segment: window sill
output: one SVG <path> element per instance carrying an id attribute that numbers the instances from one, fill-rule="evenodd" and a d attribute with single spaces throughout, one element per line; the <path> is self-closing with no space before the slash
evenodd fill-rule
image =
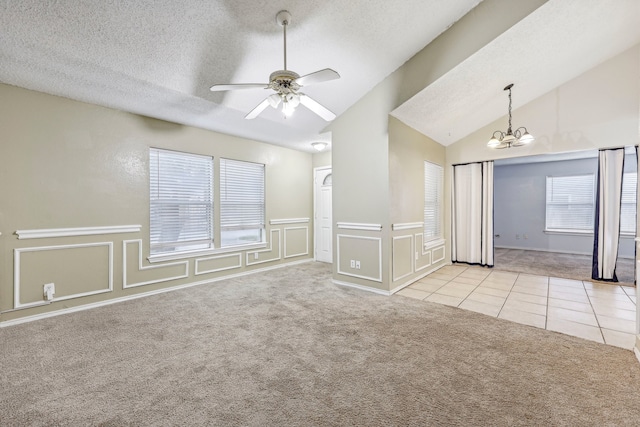
<path id="1" fill-rule="evenodd" d="M 594 233 L 590 231 L 588 232 L 584 232 L 572 230 L 563 231 L 559 230 L 544 230 L 545 234 L 568 235 L 577 236 L 588 236 L 593 237 Z M 620 233 L 620 238 L 636 238 L 635 234 L 625 233 Z"/>
<path id="2" fill-rule="evenodd" d="M 196 250 L 192 251 L 184 251 L 150 255 L 147 259 L 150 263 L 155 263 L 174 260 L 197 257 L 243 251 L 257 249 L 263 249 L 267 247 L 267 242 L 260 242 L 260 243 L 232 246 L 221 248 Z"/>
<path id="3" fill-rule="evenodd" d="M 445 239 L 441 238 L 433 240 L 432 240 L 425 243 L 423 247 L 423 250 L 428 250 L 445 244 Z"/>

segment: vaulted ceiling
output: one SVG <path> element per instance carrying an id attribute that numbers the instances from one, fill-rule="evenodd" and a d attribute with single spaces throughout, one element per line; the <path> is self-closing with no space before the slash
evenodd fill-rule
<path id="1" fill-rule="evenodd" d="M 328 123 L 301 106 L 290 119 L 270 107 L 255 120 L 244 120 L 244 116 L 270 93 L 264 89 L 211 93 L 210 85 L 226 83 L 267 83 L 271 72 L 283 68 L 283 33 L 274 16 L 284 8 L 293 14 L 287 33 L 287 67 L 301 75 L 328 67 L 340 72 L 341 79 L 306 87 L 303 91 L 339 116 L 377 84 L 472 9 L 481 0 L 350 0 L 245 1 L 235 0 L 145 0 L 135 1 L 71 0 L 0 2 L 0 82 L 152 117 L 308 151 L 312 141 L 331 139 L 323 130 Z M 505 114 L 506 99 L 500 87 L 504 82 L 517 81 L 518 87 L 514 94 L 514 107 L 526 103 L 605 60 L 640 42 L 640 2 L 636 0 L 551 0 L 391 113 L 446 146 Z"/>

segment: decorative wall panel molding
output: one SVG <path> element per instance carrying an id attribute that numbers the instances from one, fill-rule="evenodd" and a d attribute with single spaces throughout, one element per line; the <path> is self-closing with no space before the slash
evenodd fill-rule
<path id="1" fill-rule="evenodd" d="M 300 256 L 304 256 L 309 254 L 309 230 L 307 226 L 303 226 L 299 227 L 284 227 L 284 258 L 290 258 Z M 290 243 L 288 244 L 289 239 L 288 238 L 289 234 L 301 234 L 299 233 L 291 233 L 298 230 L 303 230 L 305 243 L 304 244 L 304 249 L 302 252 L 292 253 L 288 252 L 287 248 L 292 246 L 294 244 Z"/>
<path id="2" fill-rule="evenodd" d="M 242 267 L 242 253 L 235 253 L 235 254 L 215 256 L 204 258 L 200 258 L 195 260 L 195 270 L 194 274 L 199 275 L 223 271 L 234 269 Z M 205 270 L 200 270 L 200 264 L 209 262 L 213 261 L 224 260 L 232 260 L 234 259 L 238 260 L 236 262 L 228 265 L 212 268 Z"/>
<path id="3" fill-rule="evenodd" d="M 342 222 L 337 222 L 337 229 L 357 230 L 372 231 L 382 231 L 382 225 L 380 224 L 355 223 Z"/>
<path id="4" fill-rule="evenodd" d="M 414 252 L 413 235 L 407 235 L 403 236 L 392 237 L 392 281 L 400 280 L 413 274 L 414 272 Z M 401 245 L 399 242 L 404 240 L 409 240 L 408 244 Z"/>
<path id="5" fill-rule="evenodd" d="M 426 250 L 423 243 L 424 237 L 424 233 L 416 233 L 415 236 L 416 265 L 415 270 L 417 272 L 429 267 L 432 263 L 432 257 L 431 250 Z"/>
<path id="6" fill-rule="evenodd" d="M 133 240 L 125 240 L 122 242 L 123 246 L 123 289 L 131 288 L 146 285 L 180 279 L 188 277 L 188 270 L 189 262 L 188 260 L 177 262 L 156 265 L 148 266 L 143 266 L 142 247 L 142 239 L 135 239 Z M 133 283 L 128 283 L 127 252 L 127 246 L 133 243 L 137 243 L 138 247 L 138 271 L 142 272 L 143 271 L 160 270 L 167 267 L 180 266 L 184 266 L 184 274 L 164 278 Z"/>
<path id="7" fill-rule="evenodd" d="M 247 266 L 276 261 L 282 259 L 281 233 L 280 229 L 270 229 L 270 235 L 271 239 L 267 248 L 263 250 L 254 251 L 250 252 L 246 252 L 246 261 L 245 265 Z M 266 259 L 259 259 L 259 253 L 269 253 L 273 251 L 273 244 L 275 240 L 277 243 L 278 251 L 278 255 L 276 258 Z M 273 235 L 276 231 L 278 234 L 277 240 L 273 239 Z M 257 255 L 258 259 L 255 259 Z M 253 257 L 253 260 L 249 259 Z"/>
<path id="8" fill-rule="evenodd" d="M 14 233 L 18 236 L 18 240 L 43 238 L 80 236 L 97 235 L 140 232 L 141 228 L 141 225 L 125 225 L 121 226 L 112 226 L 92 227 L 70 228 L 41 229 L 23 230 L 18 230 Z"/>
<path id="9" fill-rule="evenodd" d="M 292 218 L 290 219 L 276 219 L 270 220 L 270 225 L 295 224 L 293 223 L 309 223 L 311 219 L 307 218 Z"/>
<path id="10" fill-rule="evenodd" d="M 443 246 L 441 247 L 435 248 L 431 250 L 432 254 L 432 263 L 434 264 L 444 260 L 445 256 L 445 247 Z"/>
<path id="11" fill-rule="evenodd" d="M 113 290 L 113 242 L 98 242 L 92 243 L 67 245 L 49 246 L 25 248 L 18 248 L 14 249 L 14 309 L 19 309 L 33 307 L 48 304 L 52 302 L 60 301 L 92 295 L 110 292 Z M 21 280 L 22 256 L 24 253 L 45 251 L 56 251 L 73 250 L 94 247 L 108 247 L 106 263 L 105 264 L 108 270 L 108 279 L 105 288 L 55 297 L 49 301 L 40 301 L 22 304 L 20 301 L 21 291 Z M 42 265 L 34 268 L 43 269 Z M 91 266 L 84 265 L 85 268 L 91 268 Z M 38 283 L 39 287 L 45 284 Z M 98 266 L 94 266 L 96 271 Z M 59 282 L 58 288 L 61 286 Z"/>
<path id="12" fill-rule="evenodd" d="M 413 223 L 403 223 L 393 224 L 391 229 L 395 231 L 399 230 L 418 229 L 423 227 L 425 223 L 421 222 L 415 222 Z"/>
<path id="13" fill-rule="evenodd" d="M 338 234 L 337 237 L 337 272 L 342 275 L 354 277 L 377 282 L 382 282 L 382 238 L 376 237 L 370 237 L 350 235 Z M 375 251 L 378 259 L 374 262 L 378 265 L 376 267 L 369 270 L 377 272 L 376 276 L 356 273 L 353 272 L 353 270 L 345 271 L 342 266 L 341 257 L 341 252 L 342 242 L 349 239 L 353 240 L 368 241 L 373 241 L 376 245 Z M 362 250 L 358 255 L 353 255 L 356 259 L 360 258 L 363 254 Z"/>

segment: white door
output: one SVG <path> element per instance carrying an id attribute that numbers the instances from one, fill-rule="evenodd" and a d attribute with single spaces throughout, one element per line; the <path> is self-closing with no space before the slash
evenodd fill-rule
<path id="1" fill-rule="evenodd" d="M 314 180 L 314 197 L 315 201 L 314 224 L 315 257 L 317 261 L 332 263 L 332 172 L 331 168 L 316 168 Z"/>

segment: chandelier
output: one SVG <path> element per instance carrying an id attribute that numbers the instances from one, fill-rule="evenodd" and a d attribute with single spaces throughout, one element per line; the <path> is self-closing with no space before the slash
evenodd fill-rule
<path id="1" fill-rule="evenodd" d="M 509 118 L 509 125 L 506 133 L 501 131 L 495 131 L 487 144 L 489 148 L 501 149 L 528 145 L 536 139 L 527 131 L 526 127 L 520 127 L 512 132 L 512 112 L 511 114 L 512 106 L 511 90 L 513 86 L 513 83 L 506 86 L 504 89 L 509 91 L 509 106 L 508 110 Z"/>

